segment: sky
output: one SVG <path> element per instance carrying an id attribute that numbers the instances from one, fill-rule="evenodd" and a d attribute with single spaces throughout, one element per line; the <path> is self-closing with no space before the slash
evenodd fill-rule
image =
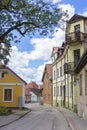
<path id="1" fill-rule="evenodd" d="M 54 35 L 53 33 L 52 37 L 48 37 L 42 38 L 44 37 L 33 36 L 33 38 L 29 38 L 29 36 L 27 36 L 23 37 L 19 43 L 16 43 L 12 42 L 12 51 L 10 53 L 11 57 L 10 58 L 10 62 L 9 60 L 8 66 L 22 78 L 28 83 L 32 82 L 30 81 L 34 81 L 38 84 L 42 84 L 42 78 L 44 70 L 45 64 L 51 64 L 52 62 L 51 55 L 53 47 L 60 46 L 61 46 L 62 42 L 64 42 L 65 38 L 65 31 L 59 28 L 58 27 L 56 32 L 54 28 Z M 62 9 L 64 11 L 68 11 L 69 17 L 70 18 L 75 14 L 79 14 L 85 16 L 87 16 L 87 0 L 46 0 L 52 2 L 54 4 L 58 4 L 58 7 Z"/>

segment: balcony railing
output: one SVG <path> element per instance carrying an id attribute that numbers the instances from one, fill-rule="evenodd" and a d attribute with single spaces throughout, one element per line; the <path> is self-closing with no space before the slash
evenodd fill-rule
<path id="1" fill-rule="evenodd" d="M 69 44 L 75 42 L 82 42 L 86 37 L 87 39 L 87 34 L 85 34 L 80 32 L 76 33 L 75 32 L 67 34 L 66 35 L 66 43 Z"/>
<path id="2" fill-rule="evenodd" d="M 65 63 L 64 66 L 64 74 L 70 74 L 74 73 L 74 69 L 76 65 L 74 62 L 67 62 L 69 63 Z"/>

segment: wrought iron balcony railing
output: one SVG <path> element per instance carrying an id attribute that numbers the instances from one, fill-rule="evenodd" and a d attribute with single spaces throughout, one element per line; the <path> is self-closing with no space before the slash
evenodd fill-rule
<path id="1" fill-rule="evenodd" d="M 65 63 L 64 66 L 64 74 L 69 74 L 74 73 L 74 69 L 76 65 L 75 62 L 67 62 L 69 63 Z"/>
<path id="2" fill-rule="evenodd" d="M 76 33 L 75 32 L 67 34 L 66 35 L 66 43 L 69 44 L 75 42 L 82 42 L 86 37 L 87 39 L 87 34 L 85 34 L 80 32 Z"/>

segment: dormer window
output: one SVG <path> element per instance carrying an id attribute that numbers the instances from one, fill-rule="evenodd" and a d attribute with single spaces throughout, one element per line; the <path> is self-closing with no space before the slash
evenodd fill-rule
<path id="1" fill-rule="evenodd" d="M 58 53 L 56 53 L 55 55 L 55 59 L 56 61 L 58 57 Z"/>
<path id="2" fill-rule="evenodd" d="M 55 61 L 57 58 L 57 54 L 55 54 Z"/>

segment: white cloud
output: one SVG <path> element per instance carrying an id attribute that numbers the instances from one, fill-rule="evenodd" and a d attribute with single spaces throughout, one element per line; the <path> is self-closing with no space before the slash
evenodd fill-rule
<path id="1" fill-rule="evenodd" d="M 32 76 L 34 72 L 32 68 L 29 68 L 29 55 L 26 51 L 24 52 L 20 52 L 16 46 L 12 46 L 12 51 L 10 52 L 11 58 L 10 56 L 10 61 L 8 65 L 11 69 L 15 72 L 22 78 L 27 82 L 29 82 L 31 77 L 31 74 Z"/>
<path id="2" fill-rule="evenodd" d="M 35 73 L 33 69 L 28 67 L 29 68 L 23 67 L 25 68 L 21 67 L 23 68 L 17 67 L 16 69 L 16 73 L 27 82 L 29 83 L 31 80 L 34 74 Z"/>
<path id="3" fill-rule="evenodd" d="M 68 19 L 70 19 L 75 13 L 75 9 L 73 5 L 67 4 L 59 4 L 58 7 L 59 8 L 64 12 L 67 12 L 69 16 Z"/>
<path id="4" fill-rule="evenodd" d="M 12 50 L 10 54 L 11 54 L 10 61 L 9 65 L 12 65 L 15 69 L 15 66 L 19 66 L 20 67 L 24 66 L 28 66 L 29 58 L 28 59 L 29 54 L 26 52 L 20 52 L 16 46 L 12 46 Z M 16 58 L 16 62 L 15 60 Z"/>
<path id="5" fill-rule="evenodd" d="M 58 3 L 56 2 L 61 2 L 63 0 L 53 0 L 53 4 Z"/>
<path id="6" fill-rule="evenodd" d="M 38 67 L 36 73 L 34 74 L 34 78 L 36 82 L 41 82 L 42 78 L 42 76 L 44 69 L 44 64 L 43 64 L 39 66 Z"/>
<path id="7" fill-rule="evenodd" d="M 54 46 L 60 46 L 64 40 L 65 38 L 64 33 L 65 35 L 65 32 L 59 28 L 55 29 L 59 31 L 55 31 L 54 35 L 52 39 L 48 38 L 43 39 L 45 38 L 36 38 L 31 40 L 31 44 L 34 46 L 34 50 L 32 51 L 30 55 L 30 59 L 33 60 L 39 59 L 48 60 L 50 58 L 52 49 Z"/>
<path id="8" fill-rule="evenodd" d="M 87 17 L 87 8 L 85 8 L 82 13 L 81 11 L 80 14 Z"/>
<path id="9" fill-rule="evenodd" d="M 23 51 L 25 52 L 20 52 L 16 46 L 12 46 L 12 50 L 10 54 L 11 55 L 9 65 L 10 68 L 14 71 L 22 78 L 26 81 L 29 82 L 32 80 L 39 82 L 41 81 L 42 76 L 45 64 L 47 63 L 45 62 L 51 63 L 51 58 L 52 48 L 55 46 L 60 46 L 64 40 L 64 36 L 65 32 L 58 28 L 57 29 L 55 29 L 59 31 L 55 31 L 54 36 L 53 34 L 53 38 L 49 39 L 51 38 L 44 38 L 46 39 L 41 38 L 37 38 L 36 40 L 36 38 L 31 40 L 31 43 L 34 49 L 35 50 L 31 50 L 31 52 Z M 43 60 L 44 62 L 44 63 L 36 68 L 29 67 L 29 62 L 31 61 L 32 63 L 32 60 Z"/>
<path id="10" fill-rule="evenodd" d="M 61 30 L 60 28 L 56 28 L 54 32 L 53 38 L 35 38 L 31 39 L 30 43 L 33 47 L 33 50 L 29 51 L 30 52 L 25 51 L 23 52 L 19 51 L 17 47 L 15 46 L 12 47 L 11 57 L 10 58 L 9 67 L 14 71 L 26 81 L 29 83 L 32 80 L 37 81 L 35 82 L 40 83 L 44 69 L 44 67 L 47 62 L 50 63 L 51 63 L 51 58 L 52 48 L 55 46 L 61 46 L 62 42 L 65 41 L 65 31 Z M 74 14 L 75 10 L 74 7 L 68 4 L 69 5 L 66 5 L 62 4 L 64 5 L 59 5 L 63 10 L 64 11 L 68 9 L 69 14 L 70 16 Z M 29 63 L 35 60 L 39 60 L 37 61 L 43 60 L 43 63 L 41 64 L 37 67 L 36 68 L 32 66 L 31 68 L 29 65 Z M 58 1 L 54 0 L 54 2 L 56 2 Z"/>
<path id="11" fill-rule="evenodd" d="M 33 80 L 39 83 L 42 82 L 42 78 L 44 70 L 45 64 L 51 64 L 53 62 L 50 60 L 48 61 L 43 63 L 42 65 L 38 66 L 38 67 L 35 72 L 34 75 L 34 79 Z"/>

